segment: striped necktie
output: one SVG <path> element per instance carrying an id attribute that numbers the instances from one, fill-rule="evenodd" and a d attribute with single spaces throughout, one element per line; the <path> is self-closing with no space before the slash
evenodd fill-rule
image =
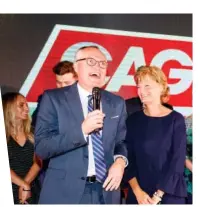
<path id="1" fill-rule="evenodd" d="M 91 138 L 93 147 L 93 151 L 95 164 L 96 177 L 97 181 L 101 182 L 103 183 L 106 177 L 106 166 L 104 156 L 104 150 L 102 141 L 102 137 L 99 131 L 95 131 L 91 133 Z M 88 98 L 88 112 L 92 112 L 93 111 L 92 96 L 93 95 L 89 95 Z"/>

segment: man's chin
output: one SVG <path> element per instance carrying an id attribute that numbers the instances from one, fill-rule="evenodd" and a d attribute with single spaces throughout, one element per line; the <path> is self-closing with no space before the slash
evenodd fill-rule
<path id="1" fill-rule="evenodd" d="M 91 87 L 99 87 L 99 88 L 103 87 L 104 84 L 98 82 L 94 82 L 94 80 L 91 85 L 93 86 Z"/>

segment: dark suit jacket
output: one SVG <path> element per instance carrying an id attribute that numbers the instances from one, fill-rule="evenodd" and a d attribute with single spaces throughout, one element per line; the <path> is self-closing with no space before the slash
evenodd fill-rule
<path id="1" fill-rule="evenodd" d="M 134 98 L 127 99 L 126 102 L 126 108 L 128 115 L 128 116 L 138 111 L 142 110 L 142 104 L 139 98 L 140 97 L 132 97 Z"/>
<path id="2" fill-rule="evenodd" d="M 78 204 L 83 194 L 85 186 L 88 168 L 88 144 L 83 135 L 81 127 L 84 117 L 76 83 L 71 86 L 58 89 L 49 90 L 44 93 L 38 112 L 35 133 L 35 150 L 37 155 L 44 159 L 50 158 L 50 161 L 42 187 L 39 204 Z M 127 157 L 127 150 L 124 143 L 126 132 L 126 126 L 125 122 L 127 117 L 125 103 L 122 98 L 106 91 L 102 91 L 102 103 L 103 111 L 106 115 L 104 121 L 104 125 L 102 133 L 103 144 L 107 171 L 114 162 L 114 155 L 119 154 Z M 106 204 L 120 203 L 120 190 L 115 191 L 103 191 L 103 193 Z"/>

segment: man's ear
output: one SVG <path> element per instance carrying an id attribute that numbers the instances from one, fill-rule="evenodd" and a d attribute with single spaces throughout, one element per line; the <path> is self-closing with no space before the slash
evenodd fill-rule
<path id="1" fill-rule="evenodd" d="M 77 73 L 77 63 L 75 61 L 73 64 L 73 67 L 76 73 Z"/>

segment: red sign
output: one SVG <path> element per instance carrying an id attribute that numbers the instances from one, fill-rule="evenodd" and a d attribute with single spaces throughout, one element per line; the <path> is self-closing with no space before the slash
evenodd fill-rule
<path id="1" fill-rule="evenodd" d="M 62 25 L 56 25 L 51 34 L 37 60 L 20 91 L 22 93 L 27 97 L 28 102 L 36 102 L 39 95 L 43 93 L 44 90 L 56 87 L 55 76 L 52 71 L 53 66 L 61 60 L 66 60 L 73 61 L 76 50 L 84 45 L 97 45 L 105 54 L 109 61 L 107 82 L 105 88 L 107 90 L 120 95 L 126 99 L 136 96 L 136 89 L 133 75 L 138 66 L 145 65 L 155 65 L 161 68 L 167 76 L 171 94 L 170 101 L 172 105 L 181 109 L 181 112 L 191 110 L 192 104 L 192 39 L 188 37 L 173 36 L 141 33 L 91 28 L 70 26 Z"/>

